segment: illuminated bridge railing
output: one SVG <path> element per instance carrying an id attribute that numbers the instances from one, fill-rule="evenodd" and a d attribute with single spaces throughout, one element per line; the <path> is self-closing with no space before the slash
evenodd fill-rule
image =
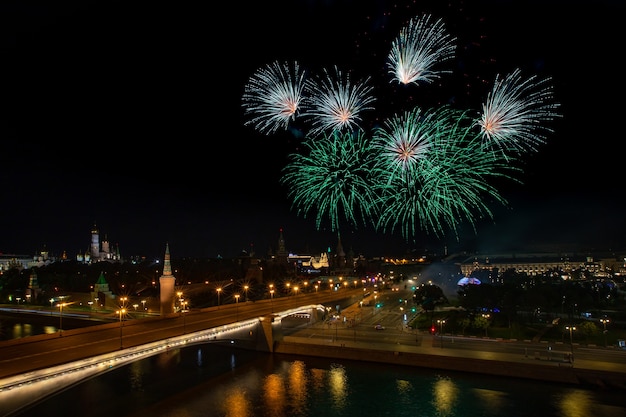
<path id="1" fill-rule="evenodd" d="M 198 344 L 226 341 L 241 331 L 256 328 L 262 319 L 256 318 L 187 334 L 121 350 L 56 366 L 9 377 L 0 380 L 0 415 L 8 417 L 15 414 L 28 405 L 46 398 L 63 389 L 80 383 L 87 379 L 139 360 L 165 352 L 172 349 L 178 349 Z M 274 325 L 279 324 L 282 318 L 305 310 L 324 309 L 322 305 L 313 305 L 274 313 L 275 320 Z"/>

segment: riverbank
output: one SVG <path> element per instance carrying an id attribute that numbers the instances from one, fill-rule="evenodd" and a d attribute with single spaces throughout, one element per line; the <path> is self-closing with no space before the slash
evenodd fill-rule
<path id="1" fill-rule="evenodd" d="M 576 361 L 576 364 L 563 361 L 548 361 L 534 354 L 528 357 L 502 353 L 435 348 L 433 340 L 420 346 L 383 343 L 369 343 L 349 341 L 336 342 L 295 336 L 286 336 L 281 340 L 275 342 L 274 353 L 383 363 L 404 366 L 414 366 L 426 368 L 474 373 L 505 377 L 510 377 L 587 386 L 604 389 L 626 390 L 626 364 L 619 364 L 590 361 Z"/>
<path id="2" fill-rule="evenodd" d="M 523 354 L 506 353 L 495 350 L 470 350 L 444 346 L 442 337 L 452 341 L 464 338 L 458 335 L 442 336 L 434 336 L 428 333 L 419 334 L 420 343 L 414 343 L 400 337 L 380 338 L 377 342 L 369 341 L 361 341 L 351 337 L 310 337 L 304 332 L 297 330 L 290 334 L 282 336 L 275 341 L 274 353 L 330 358 L 344 359 L 437 369 L 536 380 L 585 386 L 602 389 L 626 390 L 626 351 L 622 362 L 606 362 L 601 359 L 593 360 L 577 359 L 573 361 L 570 355 L 562 355 L 555 351 L 546 351 L 546 348 L 532 341 L 523 342 L 528 345 Z M 313 327 L 319 327 L 319 333 L 324 334 L 324 323 L 313 323 Z M 347 306 L 343 314 L 349 314 L 351 309 L 358 310 L 357 306 Z M 507 343 L 512 341 L 489 339 L 493 343 Z M 397 336 L 408 334 L 400 331 Z"/>

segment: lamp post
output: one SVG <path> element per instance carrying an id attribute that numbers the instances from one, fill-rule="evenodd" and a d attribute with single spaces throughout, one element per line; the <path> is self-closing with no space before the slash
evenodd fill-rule
<path id="1" fill-rule="evenodd" d="M 187 310 L 187 308 L 186 307 L 188 302 L 186 300 L 182 300 L 184 301 L 181 301 L 182 306 L 181 313 L 183 317 L 183 334 L 186 334 L 186 319 L 185 314 Z"/>
<path id="2" fill-rule="evenodd" d="M 238 303 L 240 296 L 240 294 L 235 294 L 234 296 L 236 300 L 236 321 L 238 321 Z"/>
<path id="3" fill-rule="evenodd" d="M 270 300 L 271 304 L 271 310 L 272 314 L 274 312 L 273 307 L 273 301 L 274 289 L 272 289 L 270 290 L 271 302 Z"/>
<path id="4" fill-rule="evenodd" d="M 142 303 L 142 307 L 144 315 L 145 317 L 146 311 L 146 307 L 145 309 L 146 301 L 147 300 L 142 300 L 141 303 Z"/>
<path id="5" fill-rule="evenodd" d="M 248 294 L 247 296 L 249 287 L 248 285 L 244 285 L 245 302 L 247 303 L 248 299 Z"/>
<path id="6" fill-rule="evenodd" d="M 603 322 L 604 330 L 603 329 L 604 336 L 605 347 L 607 347 L 607 327 L 606 329 L 607 323 L 611 322 L 610 321 L 608 318 L 603 318 L 599 320 L 602 324 Z"/>
<path id="7" fill-rule="evenodd" d="M 58 305 L 60 309 L 60 314 L 59 335 L 61 338 L 63 330 L 62 327 L 62 321 L 63 307 L 67 304 L 62 302 L 58 304 Z"/>
<path id="8" fill-rule="evenodd" d="M 443 348 L 443 333 L 445 324 L 445 320 L 441 319 L 438 319 L 437 322 L 440 326 L 440 330 L 441 334 L 440 333 L 441 348 Z"/>
<path id="9" fill-rule="evenodd" d="M 120 308 L 120 309 L 117 313 L 119 314 L 120 326 L 120 349 L 123 349 L 123 333 L 122 328 L 123 330 L 123 324 L 122 319 L 124 314 L 126 313 L 126 309 L 124 308 Z"/>
<path id="10" fill-rule="evenodd" d="M 177 291 L 177 294 L 179 303 L 179 307 L 182 311 L 182 307 L 183 297 L 182 299 L 183 292 L 181 291 Z"/>
<path id="11" fill-rule="evenodd" d="M 218 301 L 218 309 L 219 311 L 220 303 L 220 294 L 222 290 L 222 288 L 220 287 L 216 289 L 217 293 Z"/>
<path id="12" fill-rule="evenodd" d="M 49 301 L 51 305 L 51 317 L 53 313 L 54 302 L 54 298 L 51 298 Z"/>
<path id="13" fill-rule="evenodd" d="M 566 330 L 569 330 L 570 340 L 571 358 L 572 363 L 574 359 L 573 354 L 573 331 L 577 330 L 575 326 L 565 326 Z"/>

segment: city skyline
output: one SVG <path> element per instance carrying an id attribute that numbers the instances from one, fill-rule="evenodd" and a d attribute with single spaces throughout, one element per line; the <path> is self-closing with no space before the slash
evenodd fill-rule
<path id="1" fill-rule="evenodd" d="M 176 257 L 230 257 L 252 248 L 261 256 L 276 247 L 280 228 L 294 252 L 314 252 L 336 247 L 338 231 L 316 229 L 314 216 L 304 218 L 296 213 L 280 180 L 289 155 L 302 150 L 298 127 L 264 136 L 245 125 L 241 101 L 247 81 L 257 69 L 275 60 L 300 61 L 309 68 L 338 66 L 378 80 L 386 76 L 384 58 L 392 40 L 407 20 L 426 12 L 442 18 L 458 41 L 458 57 L 450 74 L 437 83 L 392 96 L 383 90 L 389 86 L 375 82 L 381 108 L 396 109 L 401 100 L 425 106 L 446 103 L 478 109 L 497 73 L 504 75 L 519 67 L 526 74 L 550 79 L 564 117 L 552 124 L 554 131 L 535 153 L 523 159 L 521 182 L 496 184 L 509 205 L 486 201 L 494 216 L 476 221 L 476 230 L 464 222 L 456 235 L 441 238 L 425 233 L 408 242 L 398 233 L 384 233 L 365 228 L 339 230 L 344 248 L 371 256 L 386 256 L 419 251 L 518 251 L 621 250 L 626 247 L 626 231 L 619 197 L 621 157 L 614 149 L 619 108 L 611 104 L 623 82 L 617 72 L 618 19 L 624 12 L 624 4 L 608 0 L 597 2 L 484 1 L 474 5 L 459 1 L 441 6 L 435 1 L 418 5 L 411 2 L 278 2 L 271 5 L 221 6 L 205 11 L 155 5 L 150 8 L 120 4 L 18 8 L 2 5 L 2 15 L 13 17 L 1 29 L 0 45 L 9 75 L 0 115 L 3 143 L 0 177 L 4 185 L 0 229 L 0 253 L 34 254 L 44 245 L 58 254 L 87 250 L 90 227 L 95 223 L 124 256 L 139 254 L 161 258 L 166 242 Z M 215 19 L 231 24 L 227 28 L 213 23 Z"/>

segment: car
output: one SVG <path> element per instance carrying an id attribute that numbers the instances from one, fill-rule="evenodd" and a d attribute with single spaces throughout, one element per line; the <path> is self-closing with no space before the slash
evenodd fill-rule
<path id="1" fill-rule="evenodd" d="M 383 330 L 386 328 L 380 324 L 378 324 L 373 327 L 377 330 Z"/>

